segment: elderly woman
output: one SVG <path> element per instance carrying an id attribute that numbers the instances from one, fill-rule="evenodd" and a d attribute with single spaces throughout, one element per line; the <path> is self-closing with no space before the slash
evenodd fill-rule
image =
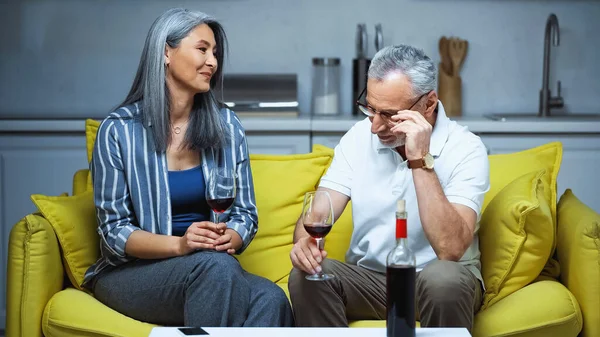
<path id="1" fill-rule="evenodd" d="M 162 14 L 152 25 L 147 36 L 138 69 L 130 91 L 124 102 L 100 124 L 91 164 L 102 256 L 86 273 L 84 284 L 100 301 L 123 314 L 138 320 L 163 325 L 209 326 L 293 326 L 293 315 L 285 293 L 271 281 L 244 271 L 232 254 L 239 254 L 249 245 L 257 230 L 257 215 L 245 133 L 236 115 L 217 101 L 212 90 L 222 79 L 226 37 L 221 24 L 205 14 L 181 9 L 171 9 Z M 237 192 L 225 223 L 212 223 L 205 193 L 210 172 L 217 168 L 230 170 L 237 186 Z"/>

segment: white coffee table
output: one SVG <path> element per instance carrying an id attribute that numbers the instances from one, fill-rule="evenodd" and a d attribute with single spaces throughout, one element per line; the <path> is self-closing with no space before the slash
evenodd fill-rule
<path id="1" fill-rule="evenodd" d="M 386 337 L 386 328 L 203 328 L 212 337 L 304 337 L 308 336 L 315 337 Z M 468 330 L 464 328 L 416 328 L 416 336 L 421 337 L 470 337 Z M 149 337 L 190 337 L 184 335 L 175 328 L 171 327 L 157 327 L 152 329 L 151 333 Z M 197 337 L 203 335 L 193 335 Z"/>

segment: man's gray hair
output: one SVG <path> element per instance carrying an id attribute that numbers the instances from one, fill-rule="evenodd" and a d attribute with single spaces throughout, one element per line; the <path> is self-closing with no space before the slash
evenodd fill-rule
<path id="1" fill-rule="evenodd" d="M 130 90 L 126 98 L 119 106 L 125 106 L 141 100 L 143 121 L 145 125 L 152 125 L 151 129 L 155 142 L 156 150 L 160 152 L 166 151 L 171 138 L 171 132 L 169 92 L 166 82 L 165 49 L 167 45 L 172 48 L 178 47 L 182 39 L 189 35 L 191 31 L 201 24 L 206 24 L 211 28 L 215 36 L 216 48 L 217 69 L 210 81 L 211 88 L 208 92 L 196 94 L 189 120 L 184 142 L 187 148 L 191 150 L 197 150 L 209 148 L 219 148 L 224 146 L 228 130 L 224 127 L 220 112 L 221 105 L 213 93 L 212 88 L 218 85 L 222 85 L 223 69 L 227 39 L 223 28 L 215 19 L 202 12 L 192 11 L 182 8 L 173 8 L 166 11 L 154 21 L 147 35 L 136 75 Z"/>
<path id="2" fill-rule="evenodd" d="M 413 92 L 415 96 L 419 96 L 436 89 L 437 83 L 437 73 L 436 66 L 423 50 L 410 46 L 402 45 L 388 46 L 377 52 L 371 62 L 368 72 L 368 77 L 373 79 L 382 80 L 390 74 L 397 72 L 404 74 L 412 84 Z"/>

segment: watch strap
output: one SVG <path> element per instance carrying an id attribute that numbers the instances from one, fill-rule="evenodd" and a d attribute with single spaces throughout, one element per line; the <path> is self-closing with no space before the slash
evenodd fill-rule
<path id="1" fill-rule="evenodd" d="M 419 159 L 415 160 L 408 160 L 408 168 L 413 169 L 419 168 L 423 168 L 425 165 L 424 159 Z"/>

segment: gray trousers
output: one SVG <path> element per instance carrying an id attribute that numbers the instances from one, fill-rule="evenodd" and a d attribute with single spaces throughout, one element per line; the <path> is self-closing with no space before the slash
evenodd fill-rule
<path id="1" fill-rule="evenodd" d="M 266 327 L 293 326 L 293 316 L 289 302 L 283 290 L 271 281 L 244 271 L 234 257 L 224 252 L 206 251 L 199 251 L 189 255 L 159 260 L 138 260 L 122 265 L 111 271 L 98 275 L 93 285 L 93 293 L 98 300 L 122 314 L 140 321 L 167 326 L 221 327 Z"/>
<path id="2" fill-rule="evenodd" d="M 306 273 L 294 268 L 291 273 L 288 285 L 297 326 L 324 326 L 343 327 L 348 326 L 348 321 L 359 320 L 386 320 L 386 275 L 371 271 L 364 268 L 329 259 L 325 259 L 321 265 L 324 272 L 334 274 L 335 278 L 328 281 L 310 281 L 305 279 Z M 481 283 L 468 269 L 456 262 L 435 260 L 417 274 L 416 281 L 416 309 L 417 319 L 422 327 L 465 327 L 471 332 L 474 314 L 479 310 L 482 300 L 482 290 Z"/>

